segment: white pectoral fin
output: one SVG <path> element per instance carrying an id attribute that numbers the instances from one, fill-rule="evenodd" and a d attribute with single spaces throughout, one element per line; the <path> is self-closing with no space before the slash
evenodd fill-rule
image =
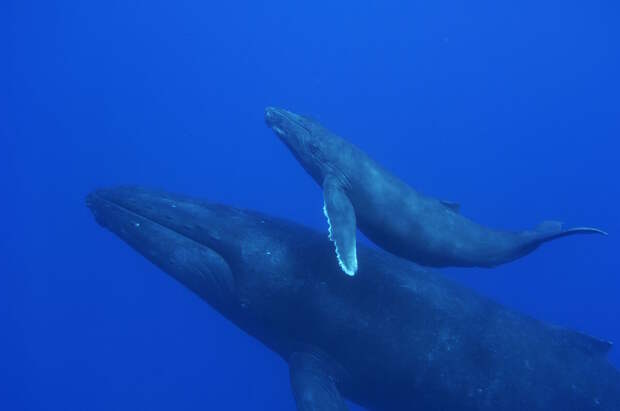
<path id="1" fill-rule="evenodd" d="M 347 275 L 352 276 L 356 273 L 358 268 L 356 251 L 356 220 L 354 208 L 346 194 L 338 184 L 326 179 L 324 186 L 324 211 L 329 227 L 329 237 L 334 243 L 339 264 L 342 269 Z"/>

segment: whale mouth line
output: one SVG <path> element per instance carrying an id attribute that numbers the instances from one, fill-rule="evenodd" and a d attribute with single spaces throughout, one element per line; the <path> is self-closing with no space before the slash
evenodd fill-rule
<path id="1" fill-rule="evenodd" d="M 139 229 L 149 223 L 161 228 L 169 231 L 175 235 L 207 249 L 211 250 L 219 255 L 227 262 L 226 251 L 221 248 L 218 244 L 218 239 L 210 234 L 204 233 L 204 238 L 194 236 L 180 230 L 164 218 L 156 218 L 150 217 L 134 209 L 129 205 L 123 204 L 117 200 L 101 195 L 100 191 L 106 190 L 99 190 L 87 195 L 86 204 L 91 210 L 96 219 L 102 226 L 107 227 L 105 220 L 100 220 L 98 216 L 100 214 L 98 208 L 94 203 L 101 200 L 103 207 L 114 207 L 134 219 L 130 219 L 131 224 L 130 229 Z M 173 210 L 179 210 L 179 203 L 168 199 L 169 203 L 169 207 Z M 183 229 L 189 227 L 180 227 Z"/>
<path id="2" fill-rule="evenodd" d="M 297 119 L 295 115 L 283 109 L 272 107 L 268 109 L 277 115 L 282 117 L 288 121 L 299 127 L 303 129 L 310 134 L 312 134 L 311 130 L 307 126 Z M 268 121 L 268 126 L 272 128 L 278 135 L 283 136 L 285 135 L 284 131 L 276 125 L 271 124 L 270 125 Z"/>
<path id="3" fill-rule="evenodd" d="M 276 126 L 272 126 L 272 128 L 276 134 L 282 137 L 286 134 L 285 133 L 280 127 Z"/>
<path id="4" fill-rule="evenodd" d="M 150 223 L 170 231 L 179 236 L 191 241 L 204 247 L 210 248 L 209 246 L 203 243 L 181 233 L 170 226 L 167 225 L 144 215 L 112 199 L 103 196 L 96 192 L 89 194 L 86 199 L 86 204 L 88 208 L 90 208 L 96 219 L 98 217 L 99 211 L 96 202 L 99 201 L 103 204 L 103 207 L 114 207 L 120 210 L 130 216 L 135 217 L 136 220 L 143 220 L 142 222 L 138 221 L 133 221 L 132 224 L 134 228 L 139 229 L 144 222 Z M 176 208 L 176 204 L 171 204 L 171 208 Z"/>
<path id="5" fill-rule="evenodd" d="M 96 206 L 96 202 L 98 201 L 102 202 L 104 207 L 114 207 L 131 216 L 134 216 L 140 219 L 143 219 L 149 222 L 173 231 L 179 235 L 185 237 L 181 234 L 164 225 L 129 208 L 123 205 L 118 202 L 100 195 L 96 192 L 95 192 L 88 195 L 86 199 L 86 204 L 88 208 L 90 208 L 94 215 L 97 216 L 99 212 Z M 141 225 L 136 225 L 137 228 Z"/>

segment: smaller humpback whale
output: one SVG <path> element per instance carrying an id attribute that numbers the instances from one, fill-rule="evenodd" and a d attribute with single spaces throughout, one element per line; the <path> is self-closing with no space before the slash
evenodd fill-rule
<path id="1" fill-rule="evenodd" d="M 532 252 L 543 243 L 562 237 L 577 234 L 607 234 L 599 229 L 587 227 L 564 229 L 561 223 L 553 221 L 542 222 L 536 229 L 516 232 L 494 230 L 471 221 L 460 214 L 458 204 L 424 196 L 387 171 L 359 149 L 311 119 L 280 108 L 266 107 L 265 120 L 305 169 L 324 190 L 324 212 L 328 222 L 330 239 L 334 242 L 337 257 L 343 271 L 349 275 L 354 275 L 358 269 L 356 246 L 356 226 L 375 243 L 387 251 L 426 266 L 493 267 L 519 258 Z"/>
<path id="2" fill-rule="evenodd" d="M 260 213 L 147 189 L 126 187 L 94 191 L 85 200 L 98 222 L 208 303 L 221 314 L 283 359 L 289 366 L 291 388 L 299 411 L 347 411 L 346 399 L 375 411 L 523 411 L 620 411 L 620 374 L 606 358 L 611 343 L 563 328 L 548 325 L 497 304 L 431 270 L 359 244 L 360 271 L 354 278 L 336 274 L 341 271 L 333 257 L 333 247 L 323 234 L 294 223 Z"/>

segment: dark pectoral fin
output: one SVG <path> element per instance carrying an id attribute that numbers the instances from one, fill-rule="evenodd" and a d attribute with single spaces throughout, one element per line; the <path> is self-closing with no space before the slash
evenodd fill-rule
<path id="1" fill-rule="evenodd" d="M 344 411 L 348 410 L 343 398 L 341 396 L 332 377 L 329 373 L 329 366 L 326 365 L 321 358 L 310 353 L 294 353 L 289 360 L 290 380 L 298 411 Z"/>
<path id="2" fill-rule="evenodd" d="M 338 261 L 343 271 L 347 274 L 351 276 L 355 275 L 358 267 L 357 263 L 356 246 L 356 220 L 354 208 L 346 194 L 336 182 L 326 179 L 324 186 L 324 213 L 328 221 L 330 239 L 334 242 Z"/>

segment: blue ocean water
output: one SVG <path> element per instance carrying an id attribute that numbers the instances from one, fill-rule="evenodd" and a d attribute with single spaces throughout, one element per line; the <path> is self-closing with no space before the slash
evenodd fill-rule
<path id="1" fill-rule="evenodd" d="M 388 2 L 283 2 L 112 1 L 101 2 L 6 0 L 0 6 L 0 161 L 2 233 L 0 237 L 0 410 L 218 409 L 294 410 L 285 363 L 217 314 L 211 308 L 95 223 L 83 199 L 93 189 L 121 184 L 142 184 L 262 211 L 296 220 L 326 231 L 320 190 L 263 122 L 263 107 L 274 105 L 309 114 L 354 143 L 415 188 L 429 195 L 461 203 L 463 213 L 480 223 L 508 229 L 529 228 L 548 218 L 606 229 L 610 237 L 574 237 L 551 243 L 521 260 L 493 269 L 451 269 L 442 271 L 483 294 L 536 318 L 620 343 L 620 287 L 618 251 L 620 245 L 618 140 L 620 133 L 620 5 L 615 1 L 570 2 L 554 0 Z M 610 360 L 620 368 L 620 349 L 611 351 Z"/>

